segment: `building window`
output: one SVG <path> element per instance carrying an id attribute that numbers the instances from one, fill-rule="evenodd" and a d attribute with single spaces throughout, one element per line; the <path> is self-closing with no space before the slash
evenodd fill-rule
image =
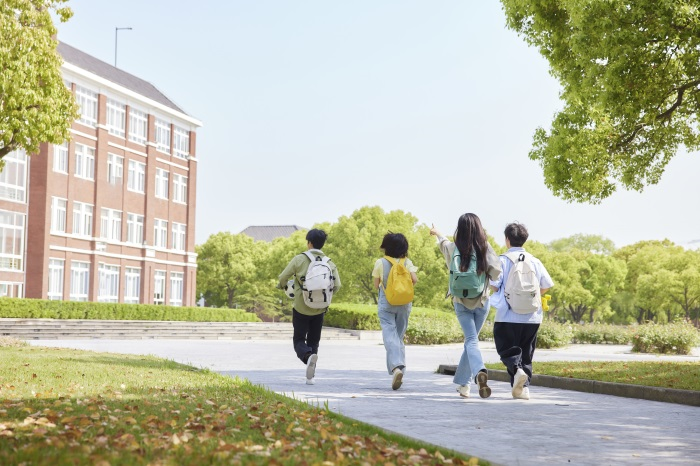
<path id="1" fill-rule="evenodd" d="M 73 301 L 87 301 L 89 292 L 89 275 L 90 263 L 73 261 L 71 263 L 71 277 L 70 300 Z"/>
<path id="2" fill-rule="evenodd" d="M 125 271 L 125 283 L 124 302 L 130 304 L 138 304 L 140 299 L 140 268 L 135 268 L 127 267 Z"/>
<path id="3" fill-rule="evenodd" d="M 187 159 L 189 155 L 189 132 L 182 128 L 175 126 L 174 129 L 174 146 L 173 155 L 179 158 Z"/>
<path id="4" fill-rule="evenodd" d="M 103 239 L 115 241 L 121 241 L 121 232 L 122 212 L 116 210 L 105 208 L 101 208 L 101 226 L 100 237 Z"/>
<path id="5" fill-rule="evenodd" d="M 141 193 L 145 193 L 145 183 L 146 165 L 143 163 L 137 162 L 133 160 L 129 160 L 128 171 L 128 183 L 127 188 L 131 191 Z"/>
<path id="6" fill-rule="evenodd" d="M 4 199 L 19 202 L 26 202 L 27 170 L 27 158 L 26 153 L 22 150 L 11 152 L 1 159 L 6 163 L 0 172 L 0 199 Z"/>
<path id="7" fill-rule="evenodd" d="M 157 305 L 161 305 L 165 303 L 165 291 L 166 271 L 155 271 L 154 278 L 154 293 L 153 302 Z"/>
<path id="8" fill-rule="evenodd" d="M 160 119 L 155 119 L 156 141 L 156 146 L 158 150 L 167 154 L 170 154 L 171 144 L 171 128 L 170 124 Z"/>
<path id="9" fill-rule="evenodd" d="M 127 242 L 134 244 L 142 244 L 144 236 L 144 216 L 131 213 L 127 213 Z"/>
<path id="10" fill-rule="evenodd" d="M 6 270 L 23 271 L 24 245 L 24 229 L 25 215 L 8 211 L 0 210 L 0 269 Z"/>
<path id="11" fill-rule="evenodd" d="M 160 168 L 156 168 L 156 184 L 155 195 L 157 198 L 168 199 L 169 176 L 169 172 Z"/>
<path id="12" fill-rule="evenodd" d="M 65 233 L 66 229 L 66 220 L 67 200 L 55 197 L 52 197 L 51 212 L 51 232 L 56 232 Z"/>
<path id="13" fill-rule="evenodd" d="M 80 116 L 78 120 L 81 123 L 90 126 L 95 127 L 97 123 L 98 105 L 98 98 L 96 93 L 80 86 L 76 86 L 76 93 L 75 97 L 80 109 Z"/>
<path id="14" fill-rule="evenodd" d="M 99 283 L 98 302 L 104 302 L 117 303 L 119 299 L 119 266 L 103 264 L 100 264 L 99 269 Z"/>
<path id="15" fill-rule="evenodd" d="M 58 259 L 50 259 L 49 262 L 48 285 L 48 294 L 47 296 L 49 300 L 62 300 L 63 298 L 64 260 Z"/>
<path id="16" fill-rule="evenodd" d="M 169 304 L 172 306 L 182 306 L 183 290 L 183 273 L 179 273 L 171 272 Z"/>
<path id="17" fill-rule="evenodd" d="M 68 174 L 68 144 L 67 142 L 61 145 L 53 145 L 53 172 Z"/>
<path id="18" fill-rule="evenodd" d="M 145 145 L 147 141 L 147 135 L 148 119 L 146 113 L 130 108 L 129 113 L 129 140 L 140 144 Z"/>
<path id="19" fill-rule="evenodd" d="M 173 201 L 176 202 L 186 204 L 187 202 L 187 177 L 183 175 L 173 173 Z"/>
<path id="20" fill-rule="evenodd" d="M 15 282 L 0 282 L 0 297 L 19 298 L 23 298 L 23 284 Z"/>
<path id="21" fill-rule="evenodd" d="M 185 251 L 186 227 L 187 225 L 173 222 L 172 227 L 172 241 L 171 246 L 173 250 L 180 251 Z"/>
<path id="22" fill-rule="evenodd" d="M 123 157 L 114 154 L 108 153 L 107 168 L 108 166 L 108 180 L 110 184 L 115 185 L 121 185 L 123 177 Z"/>
<path id="23" fill-rule="evenodd" d="M 160 219 L 154 219 L 154 247 L 167 248 L 167 227 L 168 221 Z"/>
<path id="24" fill-rule="evenodd" d="M 90 237 L 92 236 L 93 228 L 92 229 L 93 221 L 93 215 L 94 209 L 92 205 L 75 201 L 73 203 L 73 234 L 81 236 Z"/>
<path id="25" fill-rule="evenodd" d="M 125 138 L 125 123 L 126 109 L 124 104 L 112 99 L 108 99 L 107 104 L 107 125 L 109 133 L 121 138 Z"/>
<path id="26" fill-rule="evenodd" d="M 95 149 L 82 144 L 76 143 L 75 146 L 76 153 L 75 176 L 86 179 L 94 180 L 95 154 Z"/>

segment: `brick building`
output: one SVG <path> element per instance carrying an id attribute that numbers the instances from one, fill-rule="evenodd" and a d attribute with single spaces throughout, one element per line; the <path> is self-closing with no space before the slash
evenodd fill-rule
<path id="1" fill-rule="evenodd" d="M 0 295 L 63 300 L 180 305 L 193 306 L 196 300 L 196 256 L 194 252 L 197 160 L 195 131 L 202 123 L 186 113 L 151 84 L 61 42 L 57 48 L 64 60 L 62 72 L 65 83 L 72 91 L 80 108 L 80 118 L 72 125 L 70 142 L 59 146 L 43 144 L 39 154 L 28 157 L 19 151 L 6 156 L 6 167 L 0 174 L 0 230 L 3 236 L 0 248 Z"/>

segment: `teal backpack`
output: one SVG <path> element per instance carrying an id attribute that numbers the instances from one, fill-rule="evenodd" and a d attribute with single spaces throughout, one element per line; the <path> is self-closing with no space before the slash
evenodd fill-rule
<path id="1" fill-rule="evenodd" d="M 450 267 L 449 290 L 451 295 L 458 298 L 476 298 L 483 294 L 486 282 L 485 277 L 485 273 L 477 273 L 477 261 L 476 254 L 472 252 L 468 268 L 465 272 L 460 270 L 461 258 L 458 248 L 455 246 Z"/>

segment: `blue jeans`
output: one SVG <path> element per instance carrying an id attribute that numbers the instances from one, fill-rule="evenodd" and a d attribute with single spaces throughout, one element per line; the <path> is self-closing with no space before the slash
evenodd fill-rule
<path id="1" fill-rule="evenodd" d="M 393 306 L 388 304 L 385 299 L 379 299 L 378 314 L 382 331 L 382 335 L 386 353 L 386 363 L 389 374 L 392 374 L 393 370 L 398 367 L 404 372 L 405 370 L 405 352 L 404 337 L 407 327 L 410 313 L 412 307 L 412 303 L 400 306 Z"/>
<path id="2" fill-rule="evenodd" d="M 481 353 L 478 344 L 478 335 L 485 322 L 490 306 L 488 299 L 483 307 L 470 310 L 460 303 L 453 302 L 457 318 L 462 328 L 465 337 L 464 348 L 456 371 L 453 380 L 455 384 L 462 385 L 469 385 L 474 382 L 474 379 L 478 372 L 485 369 Z"/>

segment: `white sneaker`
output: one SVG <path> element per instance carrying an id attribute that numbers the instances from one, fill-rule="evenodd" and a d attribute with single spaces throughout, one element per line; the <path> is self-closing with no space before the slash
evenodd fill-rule
<path id="1" fill-rule="evenodd" d="M 523 391 L 525 387 L 525 384 L 528 380 L 528 375 L 524 372 L 522 368 L 518 368 L 514 376 L 514 380 L 512 390 L 512 394 L 513 398 L 520 399 L 522 396 Z"/>
<path id="2" fill-rule="evenodd" d="M 315 375 L 316 364 L 317 362 L 318 356 L 317 354 L 314 354 L 310 355 L 307 361 L 306 376 L 307 380 L 309 379 L 313 379 Z"/>
<path id="3" fill-rule="evenodd" d="M 392 388 L 393 390 L 397 390 L 401 387 L 403 374 L 402 370 L 398 368 L 393 369 Z"/>
<path id="4" fill-rule="evenodd" d="M 315 385 L 315 380 L 312 378 L 307 378 L 306 380 L 306 384 L 309 385 Z"/>
<path id="5" fill-rule="evenodd" d="M 470 394 L 470 385 L 461 385 L 457 387 L 457 391 L 461 397 L 465 398 L 469 398 Z"/>
<path id="6" fill-rule="evenodd" d="M 527 387 L 523 387 L 522 391 L 520 395 L 521 396 L 516 397 L 517 399 L 528 400 L 530 399 L 529 391 L 529 387 L 525 386 Z"/>

